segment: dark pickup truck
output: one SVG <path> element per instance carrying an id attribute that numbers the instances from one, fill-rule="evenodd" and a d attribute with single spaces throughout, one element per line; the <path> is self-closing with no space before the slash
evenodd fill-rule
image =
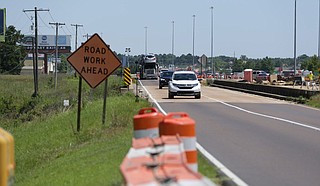
<path id="1" fill-rule="evenodd" d="M 164 71 L 160 73 L 159 82 L 159 89 L 162 89 L 162 87 L 168 86 L 169 81 L 172 79 L 172 75 L 174 71 L 167 70 L 169 71 Z"/>

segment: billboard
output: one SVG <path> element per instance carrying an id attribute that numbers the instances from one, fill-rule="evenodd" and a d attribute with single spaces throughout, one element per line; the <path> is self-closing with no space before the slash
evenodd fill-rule
<path id="1" fill-rule="evenodd" d="M 6 23 L 6 9 L 0 9 L 0 42 L 4 42 L 5 40 Z"/>
<path id="2" fill-rule="evenodd" d="M 55 47 L 56 45 L 56 36 L 54 35 L 39 35 L 38 38 L 38 46 L 51 46 Z M 59 35 L 58 38 L 58 46 L 70 46 L 71 48 L 71 35 Z M 32 38 L 34 38 L 34 36 L 28 35 L 24 37 L 22 43 L 23 46 L 32 46 Z"/>
<path id="3" fill-rule="evenodd" d="M 38 35 L 38 48 L 39 52 L 48 53 L 54 52 L 55 51 L 56 43 L 56 36 L 54 35 Z M 62 53 L 70 53 L 71 49 L 71 35 L 59 35 L 58 38 L 57 44 L 59 52 Z M 25 47 L 27 51 L 28 50 L 32 50 L 32 43 L 34 36 L 32 35 L 26 35 L 23 39 L 21 43 L 21 45 Z"/>

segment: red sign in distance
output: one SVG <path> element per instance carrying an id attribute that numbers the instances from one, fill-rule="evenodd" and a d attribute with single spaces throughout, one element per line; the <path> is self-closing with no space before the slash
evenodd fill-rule
<path id="1" fill-rule="evenodd" d="M 120 60 L 116 56 L 105 43 L 98 34 L 95 34 L 83 44 L 74 52 L 67 58 L 68 61 L 84 80 L 89 84 L 91 88 L 95 88 L 117 69 L 121 64 Z"/>

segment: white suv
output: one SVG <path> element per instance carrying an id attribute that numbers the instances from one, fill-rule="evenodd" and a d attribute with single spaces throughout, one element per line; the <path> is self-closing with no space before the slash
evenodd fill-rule
<path id="1" fill-rule="evenodd" d="M 175 96 L 195 96 L 196 100 L 201 98 L 201 84 L 198 79 L 196 75 L 193 71 L 175 71 L 172 76 L 172 80 L 169 82 L 168 89 L 168 95 L 169 99 L 175 98 L 173 97 Z"/>

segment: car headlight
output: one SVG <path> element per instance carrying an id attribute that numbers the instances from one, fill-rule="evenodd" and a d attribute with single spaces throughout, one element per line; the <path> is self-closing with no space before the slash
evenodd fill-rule
<path id="1" fill-rule="evenodd" d="M 165 81 L 165 79 L 161 78 L 160 81 Z"/>
<path id="2" fill-rule="evenodd" d="M 173 83 L 172 84 L 173 86 L 178 87 L 179 84 Z"/>

